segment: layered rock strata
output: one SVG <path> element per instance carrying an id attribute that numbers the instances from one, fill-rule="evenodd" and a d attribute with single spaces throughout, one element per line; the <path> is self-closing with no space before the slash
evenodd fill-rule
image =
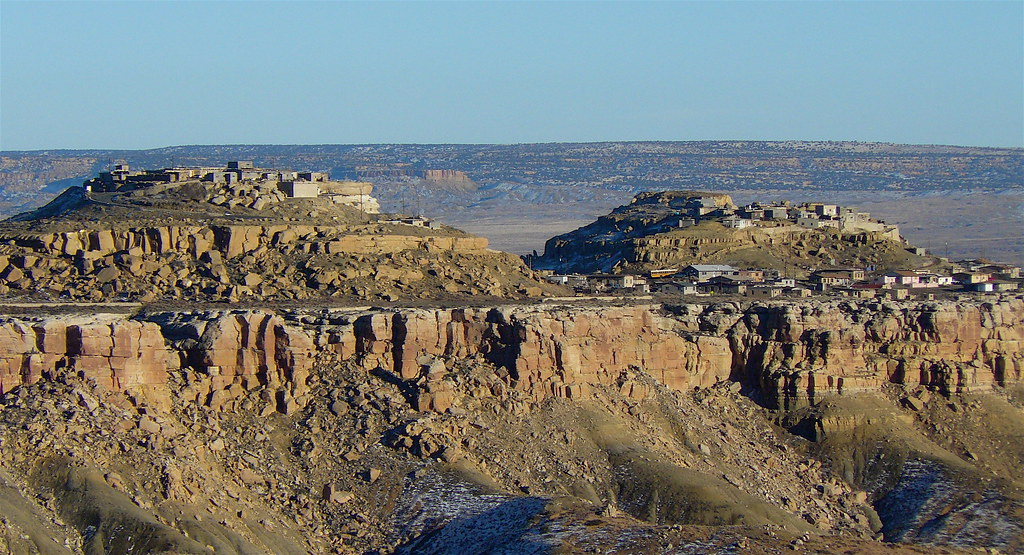
<path id="1" fill-rule="evenodd" d="M 306 403 L 307 382 L 313 367 L 315 348 L 310 336 L 302 330 L 288 325 L 278 315 L 257 311 L 237 311 L 233 312 L 163 313 L 153 316 L 163 330 L 168 343 L 179 353 L 184 365 L 198 372 L 189 385 L 187 397 L 192 397 L 199 403 L 218 408 L 232 408 L 231 403 L 245 392 L 259 388 L 266 392 L 267 406 L 287 413 Z"/>
<path id="2" fill-rule="evenodd" d="M 759 305 L 748 308 L 732 325 L 712 329 L 729 337 L 736 360 L 736 373 L 780 405 L 812 401 L 826 395 L 879 389 L 885 383 L 927 387 L 946 394 L 1007 385 L 1020 381 L 1024 372 L 1024 300 L 1019 297 L 992 302 L 866 303 L 815 303 Z"/>
<path id="3" fill-rule="evenodd" d="M 107 389 L 131 393 L 141 400 L 158 407 L 166 406 L 167 398 L 165 391 L 170 372 L 185 368 L 192 373 L 190 392 L 197 402 L 211 406 L 229 408 L 230 401 L 255 388 L 265 388 L 270 406 L 286 412 L 297 406 L 296 396 L 303 401 L 315 351 L 310 338 L 305 332 L 288 325 L 278 316 L 269 313 L 243 311 L 239 312 L 167 313 L 154 315 L 151 321 L 142 321 L 115 315 L 64 318 L 8 319 L 0 327 L 0 395 L 19 385 L 33 383 L 64 371 L 77 373 Z"/>
<path id="4" fill-rule="evenodd" d="M 258 249 L 283 245 L 293 245 L 301 249 L 303 244 L 313 243 L 322 244 L 325 252 L 344 252 L 356 254 L 390 253 L 411 249 L 452 250 L 466 252 L 480 252 L 487 248 L 487 239 L 483 237 L 391 235 L 349 235 L 344 228 L 333 226 L 295 225 L 224 225 L 220 226 L 166 226 L 121 230 L 86 230 L 54 233 L 26 234 L 16 238 L 17 244 L 44 252 L 67 256 L 85 255 L 101 257 L 120 251 L 136 250 L 135 255 L 188 252 L 196 257 L 210 250 L 217 250 L 229 259 Z"/>
<path id="5" fill-rule="evenodd" d="M 130 320 L 114 315 L 50 318 L 35 320 L 4 319 L 0 324 L 0 394 L 22 384 L 34 383 L 45 377 L 53 377 L 62 371 L 73 372 L 91 379 L 104 388 L 122 391 L 136 391 L 157 404 L 166 396 L 161 393 L 168 379 L 168 371 L 178 367 L 178 358 L 165 345 L 165 340 L 160 328 L 156 323 Z"/>
<path id="6" fill-rule="evenodd" d="M 509 372 L 509 384 L 539 399 L 549 395 L 569 397 L 584 395 L 589 385 L 621 385 L 618 380 L 624 369 L 640 369 L 677 391 L 733 379 L 757 390 L 772 405 L 793 407 L 828 395 L 877 390 L 887 383 L 929 387 L 946 394 L 1019 382 L 1024 371 L 1024 301 L 1020 298 L 1006 298 L 998 302 L 942 302 L 936 303 L 836 302 L 694 305 L 676 307 L 670 315 L 655 307 L 557 309 L 518 307 L 434 311 L 410 310 L 357 316 L 350 327 L 338 327 L 329 333 L 328 345 L 346 357 L 357 357 L 368 366 L 380 366 L 409 381 L 422 377 L 420 360 L 423 356 L 453 359 L 480 355 Z"/>
<path id="7" fill-rule="evenodd" d="M 330 310 L 276 314 L 259 311 L 160 313 L 134 319 L 112 316 L 83 319 L 9 319 L 0 325 L 0 393 L 65 368 L 80 371 L 110 389 L 144 389 L 166 383 L 168 372 L 184 366 L 195 374 L 190 390 L 197 402 L 225 407 L 252 388 L 266 388 L 268 406 L 289 413 L 309 400 L 307 383 L 317 360 L 352 361 L 371 371 L 382 371 L 417 388 L 417 408 L 443 411 L 457 401 L 445 362 L 468 358 L 482 358 L 501 370 L 500 381 L 536 400 L 550 397 L 586 398 L 590 387 L 617 387 L 628 395 L 643 396 L 643 388 L 622 376 L 640 369 L 662 384 L 678 391 L 729 380 L 740 382 L 773 405 L 792 407 L 828 396 L 876 390 L 889 383 L 928 387 L 946 394 L 1020 382 L 1024 368 L 1024 298 L 1007 296 L 996 302 L 824 302 L 694 305 L 670 308 L 647 306 L 590 308 L 527 306 L 486 308 L 371 310 Z"/>
<path id="8" fill-rule="evenodd" d="M 545 290 L 564 292 L 538 279 L 516 256 L 487 249 L 487 239 L 446 232 L 428 232 L 409 226 L 354 228 L 343 226 L 290 225 L 241 225 L 183 226 L 173 225 L 119 230 L 113 229 L 11 234 L 0 233 L 0 294 L 71 298 L 94 301 L 124 299 L 148 302 L 160 299 L 218 299 L 231 300 L 302 299 L 325 296 L 388 300 L 403 295 L 419 298 L 483 295 L 511 298 L 541 295 Z"/>

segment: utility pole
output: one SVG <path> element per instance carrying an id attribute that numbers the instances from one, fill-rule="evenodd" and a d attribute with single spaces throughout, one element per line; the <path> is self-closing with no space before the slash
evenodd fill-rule
<path id="1" fill-rule="evenodd" d="M 420 216 L 421 212 L 420 203 L 420 179 L 416 178 L 414 181 L 414 196 L 415 212 L 414 216 Z"/>

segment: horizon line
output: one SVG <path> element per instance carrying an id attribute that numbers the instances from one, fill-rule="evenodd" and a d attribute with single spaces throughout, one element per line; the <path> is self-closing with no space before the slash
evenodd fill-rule
<path id="1" fill-rule="evenodd" d="M 494 146 L 588 145 L 617 144 L 642 144 L 657 143 L 668 144 L 691 143 L 733 143 L 806 144 L 810 143 L 878 145 L 978 149 L 1001 150 L 1024 150 L 1024 146 L 1001 146 L 963 145 L 940 143 L 906 143 L 887 141 L 790 139 L 786 140 L 746 139 L 657 140 L 640 140 L 560 141 L 510 142 L 362 142 L 344 143 L 208 143 L 176 144 L 145 148 L 104 147 L 5 149 L 0 149 L 0 153 L 12 154 L 21 153 L 112 151 L 138 152 L 155 151 L 177 148 L 240 147 L 320 147 L 327 146 L 350 147 L 379 146 Z"/>

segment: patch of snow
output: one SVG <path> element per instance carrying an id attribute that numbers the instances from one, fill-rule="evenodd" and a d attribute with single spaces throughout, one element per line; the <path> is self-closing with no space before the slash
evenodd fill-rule
<path id="1" fill-rule="evenodd" d="M 928 545 L 947 545 L 961 547 L 984 547 L 1005 548 L 1024 535 L 1024 522 L 1009 515 L 1018 514 L 1023 507 L 1012 508 L 1007 505 L 1020 505 L 994 492 L 977 492 L 968 490 L 949 477 L 948 469 L 936 462 L 924 460 L 908 460 L 895 487 L 875 505 L 884 524 L 883 533 L 886 540 Z"/>
<path id="2" fill-rule="evenodd" d="M 537 554 L 546 553 L 559 544 L 565 532 L 557 526 L 541 524 L 541 513 L 549 500 L 545 497 L 519 497 L 485 492 L 482 488 L 446 475 L 431 475 L 411 482 L 407 487 L 396 513 L 394 528 L 401 544 L 396 553 L 472 554 L 479 553 Z"/>

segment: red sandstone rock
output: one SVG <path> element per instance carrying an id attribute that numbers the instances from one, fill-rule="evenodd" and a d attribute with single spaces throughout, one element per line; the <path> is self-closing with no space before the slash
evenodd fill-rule
<path id="1" fill-rule="evenodd" d="M 265 386 L 289 403 L 290 411 L 305 405 L 307 382 L 318 349 L 328 349 L 346 359 L 357 359 L 368 369 L 380 367 L 410 382 L 427 376 L 416 404 L 420 410 L 446 411 L 456 400 L 441 371 L 425 376 L 420 357 L 454 359 L 479 356 L 508 370 L 510 385 L 537 399 L 549 396 L 585 398 L 592 386 L 611 386 L 636 399 L 648 394 L 637 382 L 620 381 L 624 371 L 639 369 L 676 391 L 709 386 L 724 380 L 741 380 L 783 403 L 802 403 L 830 395 L 877 389 L 886 383 L 927 386 L 947 393 L 1019 382 L 1024 372 L 1024 298 L 1005 298 L 997 303 L 953 302 L 914 303 L 805 301 L 759 304 L 743 308 L 733 304 L 684 307 L 671 317 L 659 314 L 657 307 L 562 308 L 542 307 L 471 308 L 367 312 L 322 336 L 285 323 L 281 316 L 256 310 L 182 316 L 175 323 L 129 320 L 119 315 L 0 322 L 0 393 L 36 381 L 63 365 L 115 390 L 158 391 L 180 359 L 165 347 L 165 335 L 193 339 L 183 358 L 211 373 L 210 386 L 199 394 L 206 401 L 228 402 L 253 387 Z"/>
<path id="2" fill-rule="evenodd" d="M 423 355 L 454 357 L 481 355 L 510 370 L 516 387 L 537 397 L 583 394 L 567 385 L 610 384 L 627 368 L 640 368 L 673 389 L 682 390 L 735 378 L 759 385 L 770 397 L 807 401 L 825 395 L 876 389 L 889 382 L 912 386 L 923 385 L 950 392 L 1019 381 L 1024 371 L 1024 301 L 1018 298 L 994 304 L 958 303 L 835 303 L 815 301 L 758 305 L 743 310 L 730 303 L 692 311 L 673 321 L 646 307 L 570 309 L 512 307 L 495 309 L 417 310 L 363 316 L 353 328 L 353 354 L 372 366 L 381 366 L 408 380 L 420 376 L 416 359 Z M 675 329 L 693 330 L 680 335 Z"/>
<path id="3" fill-rule="evenodd" d="M 0 358 L 0 394 L 22 384 L 31 384 L 60 367 L 82 374 L 104 388 L 121 391 L 130 391 L 158 406 L 166 404 L 166 395 L 162 389 L 166 383 L 168 369 L 176 365 L 176 358 L 165 347 L 160 328 L 155 323 L 129 320 L 117 315 L 112 321 L 109 317 L 52 318 L 30 324 L 17 322 L 0 325 L 0 348 L 4 354 Z"/>

